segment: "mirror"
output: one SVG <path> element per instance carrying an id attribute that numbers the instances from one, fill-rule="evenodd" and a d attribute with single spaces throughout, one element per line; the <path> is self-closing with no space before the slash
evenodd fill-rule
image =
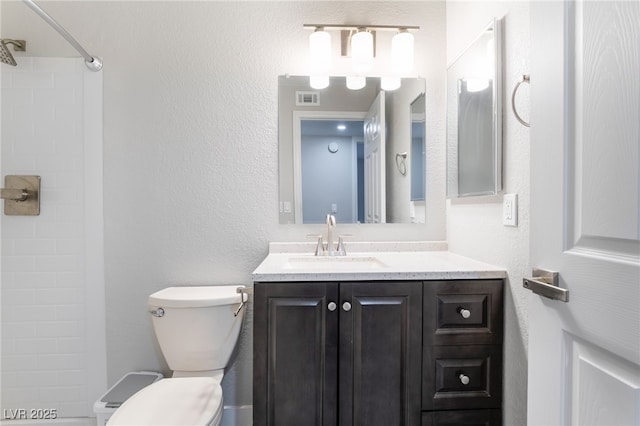
<path id="1" fill-rule="evenodd" d="M 501 60 L 501 21 L 494 19 L 478 37 L 447 70 L 447 194 L 448 198 L 497 194 L 502 188 L 502 112 L 501 99 L 502 95 Z"/>
<path id="2" fill-rule="evenodd" d="M 425 207 L 425 181 L 424 177 L 426 174 L 426 146 L 425 139 L 426 123 L 425 96 L 422 92 L 411 104 L 411 165 L 410 169 L 411 173 L 411 208 L 420 210 L 414 216 L 416 223 L 426 216 Z"/>
<path id="3" fill-rule="evenodd" d="M 380 78 L 367 76 L 365 89 L 349 90 L 344 77 L 331 77 L 329 87 L 321 90 L 310 89 L 308 76 L 279 76 L 278 112 L 280 224 L 302 224 L 325 223 L 327 213 L 333 213 L 339 223 L 425 223 L 425 157 L 424 104 L 425 80 L 418 78 L 403 78 L 399 89 L 392 91 L 380 90 Z"/>

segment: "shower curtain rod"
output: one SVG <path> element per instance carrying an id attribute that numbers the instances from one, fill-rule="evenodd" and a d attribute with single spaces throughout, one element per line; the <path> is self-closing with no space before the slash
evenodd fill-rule
<path id="1" fill-rule="evenodd" d="M 51 26 L 71 44 L 84 58 L 86 66 L 92 71 L 99 71 L 103 68 L 102 60 L 89 54 L 68 32 L 32 0 L 23 0 L 23 2 Z"/>

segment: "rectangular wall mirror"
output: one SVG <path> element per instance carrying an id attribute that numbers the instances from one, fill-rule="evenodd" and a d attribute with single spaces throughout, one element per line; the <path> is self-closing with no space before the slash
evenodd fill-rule
<path id="1" fill-rule="evenodd" d="M 494 19 L 477 38 L 452 64 L 447 71 L 447 194 L 448 198 L 488 195 L 493 195 L 502 190 L 502 59 L 501 20 Z"/>
<path id="2" fill-rule="evenodd" d="M 385 91 L 380 89 L 380 78 L 367 76 L 365 88 L 350 91 L 346 86 L 345 77 L 331 77 L 329 87 L 321 90 L 310 89 L 308 76 L 280 76 L 278 100 L 279 132 L 279 199 L 281 224 L 308 224 L 325 223 L 327 213 L 335 214 L 338 223 L 425 223 L 425 187 L 426 183 L 425 162 L 425 80 L 418 78 L 403 78 L 399 90 Z"/>

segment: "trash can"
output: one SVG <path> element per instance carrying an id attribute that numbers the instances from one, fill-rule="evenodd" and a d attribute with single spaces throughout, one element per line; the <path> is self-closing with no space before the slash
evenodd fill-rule
<path id="1" fill-rule="evenodd" d="M 141 371 L 139 372 L 132 372 L 128 373 L 124 376 L 108 390 L 102 396 L 99 400 L 94 403 L 94 410 L 97 420 L 97 426 L 105 426 L 110 417 L 120 405 L 134 394 L 145 387 L 163 378 L 162 374 L 154 372 Z"/>

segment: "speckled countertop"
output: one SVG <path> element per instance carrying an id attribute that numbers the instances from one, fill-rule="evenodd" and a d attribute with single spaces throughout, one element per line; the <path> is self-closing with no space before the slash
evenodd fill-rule
<path id="1" fill-rule="evenodd" d="M 314 257 L 315 243 L 270 243 L 269 254 L 253 273 L 253 280 L 257 282 L 309 281 L 434 280 L 506 278 L 506 269 L 448 252 L 446 242 L 347 242 L 347 257 Z"/>

